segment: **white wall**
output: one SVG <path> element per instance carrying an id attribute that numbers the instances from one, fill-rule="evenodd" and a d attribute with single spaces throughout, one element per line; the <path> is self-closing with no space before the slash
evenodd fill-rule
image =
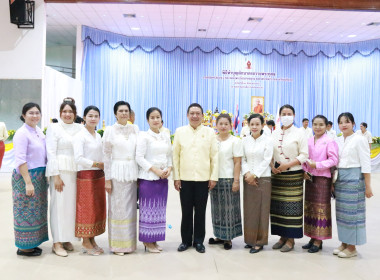
<path id="1" fill-rule="evenodd" d="M 35 0 L 35 25 L 34 29 L 18 29 L 16 25 L 10 23 L 9 0 L 1 0 L 0 5 L 0 79 L 42 79 L 45 62 L 46 36 L 46 12 L 45 5 L 43 0 Z"/>

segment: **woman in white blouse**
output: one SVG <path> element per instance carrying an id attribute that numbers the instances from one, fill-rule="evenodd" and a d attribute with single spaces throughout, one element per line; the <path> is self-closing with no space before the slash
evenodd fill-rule
<path id="1" fill-rule="evenodd" d="M 273 143 L 271 138 L 265 134 L 263 130 L 264 122 L 263 116 L 259 114 L 252 114 L 248 119 L 248 124 L 250 128 L 250 135 L 243 139 L 243 146 L 244 154 L 242 162 L 242 173 L 244 176 L 244 239 L 246 244 L 246 248 L 251 248 L 249 253 L 257 253 L 263 249 L 263 246 L 268 244 L 269 217 L 271 194 L 271 172 L 270 165 L 273 154 Z"/>
<path id="2" fill-rule="evenodd" d="M 294 238 L 303 238 L 303 185 L 304 177 L 302 168 L 302 164 L 308 159 L 308 142 L 303 132 L 293 124 L 295 115 L 295 109 L 290 105 L 283 105 L 279 110 L 282 126 L 281 128 L 277 128 L 272 135 L 274 151 L 273 154 L 273 161 L 271 164 L 273 174 L 272 179 L 271 209 L 270 213 L 271 219 L 271 234 L 281 236 L 280 240 L 271 248 L 275 249 L 281 249 L 281 252 L 288 252 L 294 249 Z"/>
<path id="3" fill-rule="evenodd" d="M 105 232 L 106 222 L 106 205 L 105 188 L 104 165 L 102 159 L 102 143 L 101 136 L 95 131 L 100 119 L 100 110 L 95 106 L 88 106 L 84 111 L 83 117 L 85 122 L 85 129 L 78 133 L 74 140 L 74 150 L 75 160 L 78 166 L 77 181 L 77 192 L 75 236 L 83 238 L 82 248 L 82 252 L 91 255 L 99 255 L 105 251 L 96 244 L 94 237 L 99 235 Z"/>
<path id="4" fill-rule="evenodd" d="M 77 167 L 74 159 L 73 140 L 83 128 L 80 124 L 73 123 L 77 112 L 75 104 L 71 102 L 63 102 L 60 107 L 60 115 L 61 121 L 50 125 L 47 130 L 46 137 L 47 161 L 46 175 L 50 181 L 50 211 L 51 231 L 53 238 L 53 251 L 56 255 L 64 257 L 68 256 L 67 251 L 73 251 L 72 241 L 79 240 L 75 236 L 76 197 L 76 175 Z"/>
<path id="5" fill-rule="evenodd" d="M 219 179 L 215 187 L 210 191 L 211 203 L 211 209 L 213 228 L 215 238 L 209 238 L 209 244 L 224 244 L 224 249 L 228 250 L 232 248 L 232 239 L 242 235 L 240 200 L 240 181 L 241 159 L 243 155 L 242 144 L 240 139 L 231 135 L 232 125 L 231 117 L 227 114 L 220 114 L 216 120 L 216 126 L 219 133 L 217 138 L 219 146 L 219 170 L 218 175 Z"/>
<path id="6" fill-rule="evenodd" d="M 144 243 L 145 248 L 152 253 L 159 253 L 162 249 L 156 242 L 165 240 L 166 218 L 166 210 L 168 191 L 168 178 L 171 172 L 172 166 L 172 156 L 170 136 L 164 132 L 160 132 L 160 128 L 162 123 L 162 113 L 159 108 L 153 107 L 147 110 L 146 116 L 150 129 L 146 132 L 141 132 L 139 136 L 136 151 L 136 160 L 139 166 L 139 240 Z"/>
<path id="7" fill-rule="evenodd" d="M 342 258 L 348 258 L 357 256 L 356 245 L 362 245 L 366 243 L 365 206 L 365 197 L 369 198 L 373 196 L 371 186 L 371 175 L 370 152 L 368 143 L 364 137 L 354 133 L 353 128 L 355 124 L 354 118 L 351 113 L 347 112 L 339 115 L 338 120 L 339 128 L 343 135 L 337 139 L 339 150 L 338 177 L 334 185 L 336 198 L 336 214 L 338 234 L 338 238 L 342 242 L 340 246 L 332 252 Z"/>
<path id="8" fill-rule="evenodd" d="M 138 167 L 135 158 L 136 145 L 139 131 L 138 127 L 132 124 L 128 124 L 129 117 L 131 110 L 129 103 L 124 101 L 118 101 L 114 106 L 114 112 L 117 122 L 113 125 L 106 128 L 103 138 L 103 155 L 105 178 L 105 190 L 109 193 L 108 206 L 108 220 L 109 242 L 110 249 L 114 254 L 122 256 L 126 253 L 130 253 L 136 251 L 136 230 L 137 208 L 136 199 L 137 201 L 137 187 Z"/>

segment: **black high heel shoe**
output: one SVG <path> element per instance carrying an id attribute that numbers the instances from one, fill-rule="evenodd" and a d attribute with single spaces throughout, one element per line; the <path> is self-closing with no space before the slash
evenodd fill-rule
<path id="1" fill-rule="evenodd" d="M 314 239 L 310 239 L 310 241 L 306 244 L 302 246 L 302 249 L 309 249 L 313 246 L 314 242 Z"/>
<path id="2" fill-rule="evenodd" d="M 313 244 L 309 250 L 307 251 L 310 253 L 315 253 L 322 249 L 322 242 L 323 244 L 322 240 L 319 246 L 317 246 Z"/>

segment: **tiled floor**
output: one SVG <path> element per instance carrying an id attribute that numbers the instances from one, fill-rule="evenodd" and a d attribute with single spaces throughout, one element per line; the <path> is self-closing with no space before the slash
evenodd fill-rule
<path id="1" fill-rule="evenodd" d="M 209 280 L 218 279 L 290 279 L 294 280 L 303 279 L 319 279 L 330 280 L 349 279 L 380 280 L 380 174 L 372 174 L 372 185 L 375 196 L 367 201 L 367 244 L 358 248 L 359 256 L 351 259 L 340 259 L 332 255 L 332 250 L 339 245 L 337 238 L 334 215 L 334 238 L 325 242 L 322 252 L 314 254 L 307 253 L 300 247 L 309 239 L 296 240 L 296 249 L 289 253 L 283 253 L 269 249 L 277 240 L 276 236 L 270 236 L 269 245 L 262 252 L 252 255 L 244 248 L 243 238 L 240 237 L 233 241 L 233 250 L 227 251 L 217 245 L 211 246 L 206 244 L 206 254 L 199 254 L 193 249 L 180 253 L 176 249 L 180 242 L 180 221 L 181 213 L 178 193 L 170 186 L 167 214 L 167 221 L 168 225 L 166 241 L 160 243 L 164 248 L 164 252 L 160 254 L 152 254 L 144 252 L 144 248 L 140 242 L 135 253 L 121 257 L 109 253 L 107 247 L 107 233 L 97 238 L 99 245 L 106 249 L 106 254 L 96 257 L 80 254 L 81 242 L 74 244 L 76 250 L 66 258 L 58 257 L 51 253 L 52 241 L 45 242 L 41 247 L 44 251 L 41 257 L 30 258 L 16 256 L 13 233 L 12 194 L 9 174 L 0 173 L 0 218 L 1 223 L 0 238 L 2 246 L 0 257 L 0 279 L 98 279 L 205 279 Z M 206 240 L 212 236 L 212 229 L 209 203 L 207 215 L 207 227 Z"/>

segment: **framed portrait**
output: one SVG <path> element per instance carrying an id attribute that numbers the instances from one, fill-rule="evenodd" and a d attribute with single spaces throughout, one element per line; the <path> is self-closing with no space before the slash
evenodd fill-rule
<path id="1" fill-rule="evenodd" d="M 264 112 L 264 97 L 262 96 L 251 96 L 251 111 L 256 113 L 263 114 Z"/>

